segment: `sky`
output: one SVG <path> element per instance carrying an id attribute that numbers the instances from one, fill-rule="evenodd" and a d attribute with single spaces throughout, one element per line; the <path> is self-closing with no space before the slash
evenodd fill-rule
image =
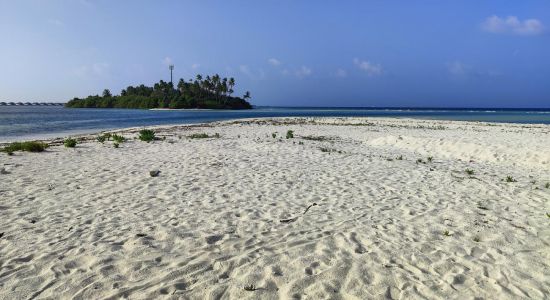
<path id="1" fill-rule="evenodd" d="M 477 0 L 443 1 L 439 0 L 377 1 L 236 0 L 232 1 L 60 0 L 0 0 L 0 101 L 64 102 L 70 99 L 100 93 L 106 88 L 116 94 L 129 85 L 147 84 L 170 79 L 168 64 L 175 64 L 174 77 L 188 80 L 198 74 L 218 74 L 236 79 L 236 95 L 251 91 L 253 105 L 367 107 L 376 106 L 451 107 L 530 107 L 550 108 L 550 1 L 546 0 Z"/>

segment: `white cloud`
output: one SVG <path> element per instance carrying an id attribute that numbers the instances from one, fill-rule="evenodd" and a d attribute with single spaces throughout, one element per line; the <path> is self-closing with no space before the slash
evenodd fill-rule
<path id="1" fill-rule="evenodd" d="M 84 77 L 102 77 L 109 74 L 110 66 L 108 63 L 92 63 L 94 64 L 80 66 L 76 70 L 75 68 L 75 73 L 77 76 Z"/>
<path id="2" fill-rule="evenodd" d="M 171 57 L 165 57 L 162 61 L 163 64 L 167 66 L 172 65 L 173 65 L 173 61 Z"/>
<path id="3" fill-rule="evenodd" d="M 251 72 L 248 66 L 246 65 L 241 65 L 240 64 L 239 69 L 242 73 L 246 75 L 251 76 Z"/>
<path id="4" fill-rule="evenodd" d="M 194 69 L 194 70 L 199 68 L 200 66 L 200 64 L 196 63 L 195 63 L 191 65 L 191 68 Z"/>
<path id="5" fill-rule="evenodd" d="M 376 64 L 369 61 L 362 61 L 356 58 L 354 60 L 354 64 L 362 70 L 366 72 L 370 76 L 377 76 L 382 74 L 383 73 L 383 69 L 381 65 L 380 64 Z"/>
<path id="6" fill-rule="evenodd" d="M 452 75 L 459 77 L 494 77 L 502 75 L 501 72 L 494 70 L 481 70 L 471 65 L 459 61 L 455 61 L 446 64 L 448 72 Z"/>
<path id="7" fill-rule="evenodd" d="M 335 72 L 336 77 L 342 77 L 340 78 L 347 77 L 347 73 L 345 69 L 339 68 L 338 70 L 337 68 L 336 74 Z"/>
<path id="8" fill-rule="evenodd" d="M 501 18 L 495 15 L 493 15 L 485 20 L 482 25 L 482 29 L 488 32 L 493 33 L 513 34 L 529 36 L 536 35 L 543 33 L 544 29 L 542 22 L 536 19 L 528 19 L 523 21 L 519 20 L 516 16 L 509 16 L 505 18 Z"/>
<path id="9" fill-rule="evenodd" d="M 246 75 L 252 79 L 255 80 L 262 80 L 266 78 L 266 75 L 263 69 L 258 70 L 258 72 L 254 72 L 246 65 L 240 65 L 239 68 L 240 72 Z"/>
<path id="10" fill-rule="evenodd" d="M 312 74 L 312 70 L 309 68 L 305 66 L 301 66 L 299 69 L 295 70 L 295 75 L 299 78 L 303 78 L 308 76 Z"/>
<path id="11" fill-rule="evenodd" d="M 275 58 L 270 58 L 269 60 L 268 58 L 268 63 L 274 66 L 278 66 L 281 65 L 281 62 Z"/>

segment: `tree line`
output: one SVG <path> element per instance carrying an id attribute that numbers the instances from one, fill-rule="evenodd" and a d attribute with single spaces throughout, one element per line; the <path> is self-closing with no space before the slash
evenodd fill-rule
<path id="1" fill-rule="evenodd" d="M 217 74 L 203 78 L 199 73 L 195 78 L 188 81 L 180 79 L 175 88 L 172 83 L 161 80 L 152 87 L 146 86 L 142 84 L 138 86 L 130 86 L 122 90 L 120 94 L 113 96 L 109 90 L 105 89 L 101 95 L 92 95 L 85 98 L 75 98 L 66 103 L 65 107 L 80 108 L 137 108 L 141 109 L 162 108 L 171 108 L 175 109 L 190 108 L 231 109 L 248 109 L 253 108 L 248 101 L 251 97 L 248 91 L 241 97 L 237 97 L 233 96 L 235 84 L 234 78 L 222 78 Z"/>

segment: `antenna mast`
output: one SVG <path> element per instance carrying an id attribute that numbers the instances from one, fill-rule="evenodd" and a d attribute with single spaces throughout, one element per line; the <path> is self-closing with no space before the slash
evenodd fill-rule
<path id="1" fill-rule="evenodd" d="M 171 80 L 170 81 L 173 87 L 173 79 L 172 74 L 174 69 L 174 65 L 173 64 L 169 65 L 169 67 Z"/>

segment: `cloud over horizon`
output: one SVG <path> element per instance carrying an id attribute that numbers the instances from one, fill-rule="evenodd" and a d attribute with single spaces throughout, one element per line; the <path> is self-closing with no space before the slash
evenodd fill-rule
<path id="1" fill-rule="evenodd" d="M 309 68 L 305 66 L 301 66 L 300 68 L 295 71 L 295 75 L 299 78 L 303 78 L 308 76 L 312 74 L 312 70 Z"/>
<path id="2" fill-rule="evenodd" d="M 110 68 L 110 64 L 103 62 L 97 62 L 99 63 L 94 63 L 89 65 L 85 65 L 81 66 L 74 70 L 75 75 L 79 76 L 80 77 L 101 77 L 107 75 L 108 75 Z"/>
<path id="3" fill-rule="evenodd" d="M 274 58 L 270 58 L 269 60 L 268 58 L 268 63 L 274 66 L 278 66 L 282 64 L 281 63 L 278 59 Z"/>
<path id="4" fill-rule="evenodd" d="M 370 76 L 377 76 L 382 74 L 383 73 L 383 69 L 381 65 L 380 64 L 376 64 L 369 61 L 364 61 L 360 60 L 356 57 L 353 61 L 356 66 L 360 69 L 364 71 Z"/>
<path id="5" fill-rule="evenodd" d="M 489 17 L 483 22 L 482 27 L 483 30 L 490 33 L 501 34 L 510 34 L 528 36 L 532 36 L 542 34 L 544 31 L 544 27 L 541 21 L 537 19 L 529 19 L 522 21 L 516 16 L 510 16 L 503 18 L 494 15 Z"/>
<path id="6" fill-rule="evenodd" d="M 162 63 L 166 66 L 173 65 L 173 59 L 170 57 L 165 57 L 162 61 Z"/>

